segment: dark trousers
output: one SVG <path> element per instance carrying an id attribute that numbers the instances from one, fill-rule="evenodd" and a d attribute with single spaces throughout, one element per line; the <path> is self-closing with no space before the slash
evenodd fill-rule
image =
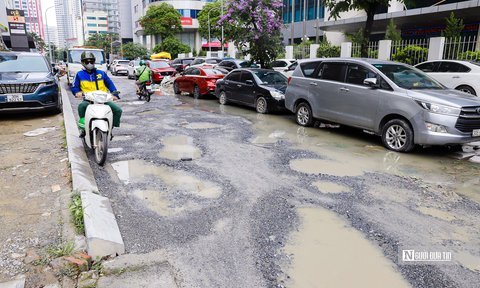
<path id="1" fill-rule="evenodd" d="M 120 127 L 120 119 L 122 114 L 122 110 L 118 105 L 113 102 L 107 102 L 106 104 L 112 109 L 113 115 L 113 126 L 116 127 Z M 87 106 L 91 104 L 91 103 L 87 101 L 83 101 L 79 104 L 78 109 L 78 113 L 80 118 L 84 118 L 86 112 Z"/>

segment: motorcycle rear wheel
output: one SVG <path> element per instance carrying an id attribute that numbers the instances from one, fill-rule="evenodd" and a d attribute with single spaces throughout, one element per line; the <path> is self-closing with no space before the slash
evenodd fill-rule
<path id="1" fill-rule="evenodd" d="M 107 157 L 108 149 L 108 133 L 100 130 L 101 129 L 95 129 L 94 131 L 96 138 L 96 142 L 94 148 L 95 159 L 96 163 L 100 166 L 104 166 Z"/>

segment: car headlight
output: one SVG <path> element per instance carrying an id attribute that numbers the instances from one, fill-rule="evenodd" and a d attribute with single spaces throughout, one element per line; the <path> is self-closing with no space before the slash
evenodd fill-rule
<path id="1" fill-rule="evenodd" d="M 276 100 L 280 100 L 284 99 L 285 95 L 284 97 L 284 94 L 278 91 L 271 90 L 270 93 L 272 97 Z"/>
<path id="2" fill-rule="evenodd" d="M 41 88 L 50 86 L 55 85 L 55 82 L 53 81 L 50 81 L 46 82 L 40 83 L 39 88 Z"/>
<path id="3" fill-rule="evenodd" d="M 439 104 L 426 102 L 418 100 L 415 101 L 424 109 L 432 113 L 457 116 L 460 114 L 460 108 L 453 107 Z"/>

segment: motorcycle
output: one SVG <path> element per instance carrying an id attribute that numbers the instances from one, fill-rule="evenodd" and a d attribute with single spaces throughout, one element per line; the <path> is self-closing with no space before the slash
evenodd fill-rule
<path id="1" fill-rule="evenodd" d="M 144 99 L 146 102 L 150 102 L 151 96 L 154 92 L 152 86 L 152 81 L 150 80 L 148 81 L 147 81 L 141 85 L 140 90 L 138 93 L 138 99 L 140 100 Z"/>
<path id="2" fill-rule="evenodd" d="M 87 106 L 85 117 L 85 136 L 84 140 L 88 147 L 94 150 L 95 160 L 98 165 L 103 166 L 106 160 L 108 151 L 108 144 L 111 136 L 113 125 L 113 113 L 110 107 L 105 103 L 112 101 L 114 99 L 112 94 L 102 91 L 85 92 L 85 100 L 89 101 L 93 104 Z"/>

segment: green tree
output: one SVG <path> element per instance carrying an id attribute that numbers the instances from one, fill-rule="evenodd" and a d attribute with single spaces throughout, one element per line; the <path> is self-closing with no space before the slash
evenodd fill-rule
<path id="1" fill-rule="evenodd" d="M 386 32 L 385 37 L 386 40 L 399 41 L 403 40 L 402 39 L 401 36 L 401 32 L 397 29 L 396 25 L 393 20 L 394 19 L 390 19 Z"/>
<path id="2" fill-rule="evenodd" d="M 457 18 L 455 16 L 454 12 L 451 12 L 450 16 L 446 19 L 446 27 L 442 32 L 442 36 L 448 38 L 456 38 L 460 37 L 461 33 L 465 26 L 463 22 L 463 19 Z"/>
<path id="3" fill-rule="evenodd" d="M 97 33 L 99 34 L 93 34 L 89 35 L 89 37 L 85 42 L 85 46 L 93 46 L 104 50 L 105 54 L 108 55 L 117 51 L 115 47 L 114 47 L 113 51 L 111 51 L 111 47 L 112 47 L 111 43 L 116 40 L 118 39 L 118 34 L 114 33 L 105 34 L 101 33 Z"/>
<path id="4" fill-rule="evenodd" d="M 129 43 L 123 45 L 122 49 L 122 53 L 124 57 L 125 58 L 131 60 L 138 58 L 141 58 L 147 55 L 148 51 L 145 47 L 138 43 L 129 42 Z"/>
<path id="5" fill-rule="evenodd" d="M 144 29 L 146 35 L 159 35 L 162 42 L 169 37 L 173 37 L 177 33 L 181 32 L 183 30 L 182 28 L 180 19 L 181 15 L 172 5 L 165 3 L 160 3 L 162 4 L 150 6 L 146 13 L 146 15 L 140 18 L 140 24 Z"/>
<path id="6" fill-rule="evenodd" d="M 181 42 L 181 41 L 174 37 L 167 37 L 162 43 L 161 45 L 156 45 L 153 49 L 153 53 L 158 53 L 164 51 L 169 52 L 173 58 L 177 58 L 179 53 L 189 53 L 191 50 L 190 46 L 187 45 Z"/>
<path id="7" fill-rule="evenodd" d="M 27 32 L 28 36 L 32 37 L 33 40 L 35 44 L 37 50 L 38 50 L 41 52 L 45 51 L 47 46 L 47 45 L 44 41 L 39 35 L 34 32 Z"/>
<path id="8" fill-rule="evenodd" d="M 243 54 L 251 54 L 252 60 L 258 63 L 263 67 L 268 67 L 271 61 L 276 58 L 283 48 L 280 30 L 283 25 L 280 18 L 283 5 L 282 0 L 232 0 L 226 2 L 225 13 L 218 22 L 220 25 L 224 24 L 225 38 L 234 40 L 236 45 Z"/>
<path id="9" fill-rule="evenodd" d="M 222 2 L 218 1 L 210 3 L 206 4 L 203 8 L 199 13 L 197 18 L 199 22 L 199 32 L 201 37 L 208 39 L 209 35 L 208 30 L 209 26 L 208 19 L 210 20 L 210 37 L 219 39 L 223 42 L 221 38 L 221 25 L 217 24 L 220 19 L 221 9 L 221 3 Z"/>
<path id="10" fill-rule="evenodd" d="M 363 32 L 363 38 L 360 43 L 361 45 L 361 57 L 368 57 L 368 41 L 371 35 L 375 12 L 378 7 L 384 7 L 389 5 L 389 0 L 324 0 L 324 5 L 332 12 L 329 18 L 334 18 L 336 21 L 340 16 L 340 12 L 345 12 L 351 10 L 362 10 L 366 12 L 367 16 Z M 406 0 L 399 0 L 400 2 L 404 2 Z"/>

